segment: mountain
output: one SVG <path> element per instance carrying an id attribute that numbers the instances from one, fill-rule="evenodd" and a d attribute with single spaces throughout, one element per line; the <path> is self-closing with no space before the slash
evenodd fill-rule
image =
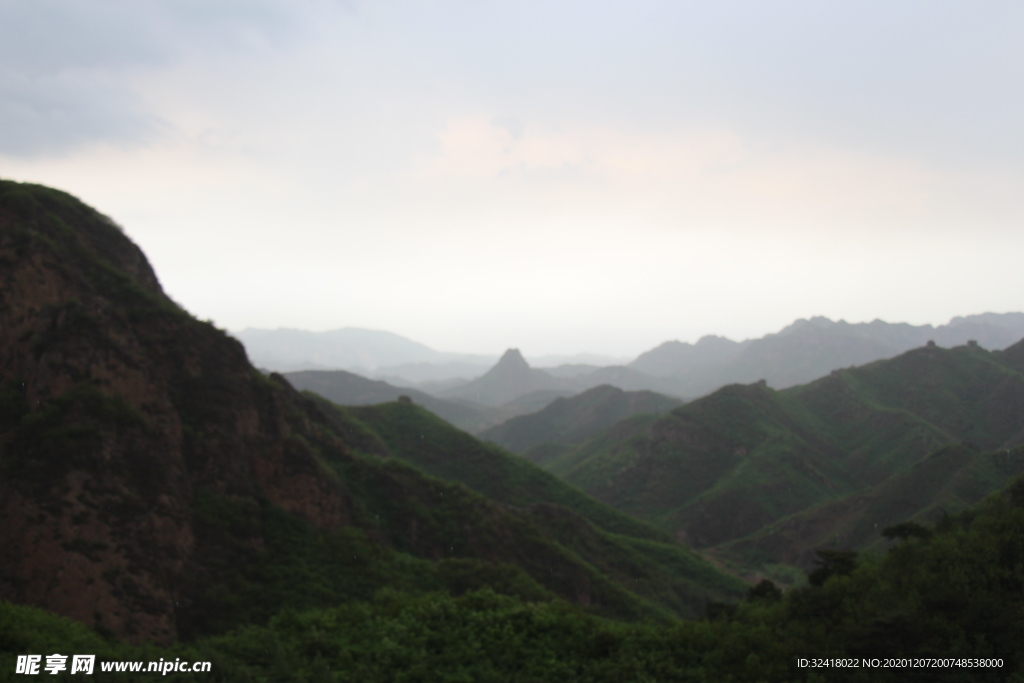
<path id="1" fill-rule="evenodd" d="M 401 402 L 352 408 L 344 411 L 380 439 L 374 449 L 384 456 L 397 458 L 436 478 L 457 483 L 499 504 L 527 512 L 542 529 L 557 529 L 556 541 L 597 569 L 601 576 L 615 576 L 635 594 L 676 614 L 700 616 L 705 598 L 712 594 L 725 595 L 736 592 L 740 585 L 732 578 L 721 575 L 694 552 L 672 541 L 667 534 L 598 502 L 527 461 L 458 430 L 417 405 Z M 337 407 L 326 409 L 339 414 Z"/>
<path id="2" fill-rule="evenodd" d="M 557 367 L 550 371 L 539 370 L 531 367 L 517 349 L 509 349 L 492 369 L 477 379 L 433 392 L 437 397 L 487 406 L 502 406 L 514 408 L 517 415 L 538 410 L 557 398 L 568 396 L 602 385 L 610 385 L 629 391 L 658 390 L 672 390 L 672 383 L 625 366 L 598 367 L 587 365 L 570 365 Z"/>
<path id="3" fill-rule="evenodd" d="M 398 365 L 378 367 L 368 374 L 373 378 L 386 381 L 402 386 L 410 386 L 429 385 L 437 382 L 454 384 L 463 383 L 480 376 L 488 370 L 492 360 L 487 364 L 483 364 L 467 362 L 447 362 L 433 363 L 429 362 L 405 363 Z"/>
<path id="4" fill-rule="evenodd" d="M 736 355 L 748 342 L 737 342 L 721 337 L 710 335 L 701 338 L 695 345 L 676 341 L 668 341 L 651 350 L 644 353 L 627 365 L 634 369 L 656 377 L 673 377 L 682 376 L 696 369 L 710 365 L 716 365 Z"/>
<path id="5" fill-rule="evenodd" d="M 656 392 L 674 394 L 676 389 L 673 383 L 626 366 L 619 365 L 596 368 L 588 372 L 576 374 L 571 378 L 581 391 L 603 385 L 610 385 L 626 391 L 652 391 Z"/>
<path id="6" fill-rule="evenodd" d="M 933 345 L 860 367 L 838 371 L 809 384 L 775 392 L 764 383 L 731 385 L 660 417 L 641 415 L 623 420 L 589 441 L 546 462 L 547 469 L 618 509 L 648 520 L 701 548 L 744 545 L 748 560 L 756 547 L 759 562 L 771 564 L 795 559 L 807 560 L 813 544 L 844 534 L 854 543 L 865 540 L 864 531 L 851 535 L 841 529 L 857 521 L 870 500 L 887 501 L 911 498 L 920 502 L 909 508 L 890 507 L 893 515 L 924 513 L 942 498 L 920 498 L 920 491 L 960 491 L 947 499 L 952 503 L 973 502 L 1018 470 L 1024 450 L 1013 450 L 1001 466 L 1000 456 L 960 457 L 961 466 L 936 466 L 951 459 L 938 453 L 960 443 L 971 453 L 984 454 L 1011 449 L 1024 428 L 1024 341 L 1002 351 L 989 352 L 975 344 L 946 349 Z M 799 543 L 759 542 L 784 527 Z M 984 483 L 959 488 L 957 477 Z M 924 488 L 921 471 L 936 479 Z M 899 522 L 883 515 L 872 522 Z"/>
<path id="7" fill-rule="evenodd" d="M 410 387 L 397 387 L 383 381 L 373 380 L 345 371 L 302 371 L 283 374 L 298 389 L 311 391 L 343 406 L 356 406 L 377 404 L 400 400 L 403 396 L 420 405 L 455 426 L 473 434 L 522 414 L 533 412 L 572 392 L 543 389 L 524 394 L 498 407 L 489 406 L 465 400 L 449 401 L 438 398 L 433 394 Z"/>
<path id="8" fill-rule="evenodd" d="M 370 601 L 282 612 L 265 625 L 250 625 L 227 634 L 169 647 L 126 645 L 40 610 L 0 601 L 0 670 L 16 681 L 27 653 L 75 651 L 96 654 L 96 671 L 109 671 L 128 662 L 162 662 L 165 672 L 193 662 L 213 664 L 204 674 L 172 673 L 172 680 L 281 681 L 529 681 L 539 683 L 645 681 L 826 681 L 886 683 L 976 681 L 990 683 L 1019 680 L 1024 653 L 1024 562 L 1024 481 L 1019 480 L 959 514 L 946 516 L 934 525 L 900 524 L 880 530 L 886 546 L 877 557 L 863 558 L 853 551 L 821 550 L 804 584 L 784 592 L 767 579 L 750 588 L 741 603 L 709 603 L 707 619 L 672 623 L 618 622 L 596 617 L 559 601 L 530 600 L 482 589 L 456 596 L 440 594 L 412 595 L 383 590 Z M 828 653 L 829 659 L 813 660 L 814 653 Z"/>
<path id="9" fill-rule="evenodd" d="M 542 464 L 542 459 L 530 454 L 532 448 L 545 444 L 549 453 L 554 445 L 564 448 L 584 441 L 623 419 L 640 413 L 663 413 L 680 405 L 680 401 L 651 392 L 627 392 L 609 385 L 602 385 L 571 397 L 557 399 L 538 412 L 513 418 L 480 433 L 480 438 L 493 442 Z"/>
<path id="10" fill-rule="evenodd" d="M 574 354 L 549 354 L 541 356 L 531 356 L 528 360 L 531 366 L 540 368 L 550 372 L 552 368 L 568 365 L 590 365 L 596 367 L 600 367 L 623 364 L 629 361 L 630 357 L 618 357 L 589 353 L 578 353 Z"/>
<path id="11" fill-rule="evenodd" d="M 601 368 L 602 366 L 580 363 L 582 364 L 564 364 L 552 367 L 545 368 L 545 372 L 555 377 L 570 378 L 590 373 Z"/>
<path id="12" fill-rule="evenodd" d="M 696 345 L 668 342 L 638 357 L 629 367 L 670 381 L 672 394 L 687 397 L 702 396 L 726 384 L 754 382 L 763 379 L 774 388 L 785 388 L 812 381 L 834 370 L 892 357 L 931 341 L 942 347 L 952 347 L 974 341 L 984 348 L 994 350 L 1003 349 L 1024 337 L 1024 314 L 1019 313 L 987 314 L 955 318 L 945 326 L 893 324 L 878 320 L 868 323 L 849 324 L 844 321 L 835 322 L 823 317 L 799 320 L 775 334 L 738 343 L 718 337 L 704 337 Z"/>
<path id="13" fill-rule="evenodd" d="M 506 418 L 507 413 L 486 407 L 446 401 L 413 388 L 396 387 L 382 381 L 371 380 L 349 372 L 338 370 L 334 371 L 305 371 L 284 373 L 284 377 L 297 389 L 311 391 L 341 405 L 352 406 L 376 404 L 396 401 L 404 395 L 459 428 L 474 433 Z"/>
<path id="14" fill-rule="evenodd" d="M 489 356 L 440 352 L 422 344 L 390 332 L 352 328 L 345 328 L 324 332 L 314 332 L 292 329 L 269 330 L 249 328 L 233 334 L 244 345 L 253 363 L 259 367 L 277 371 L 292 371 L 312 369 L 346 369 L 372 371 L 382 368 L 410 364 L 455 364 L 460 372 L 464 372 L 467 365 L 471 367 L 487 366 L 494 362 L 494 358 Z"/>
<path id="15" fill-rule="evenodd" d="M 672 340 L 644 353 L 623 368 L 621 359 L 591 354 L 534 357 L 529 363 L 556 377 L 579 377 L 576 392 L 607 383 L 628 391 L 649 390 L 686 398 L 701 396 L 729 383 L 747 383 L 763 379 L 776 389 L 811 381 L 835 369 L 891 357 L 931 341 L 948 348 L 974 340 L 987 349 L 1003 349 L 1024 336 L 1024 313 L 984 314 L 955 318 L 941 327 L 876 322 L 852 324 L 820 317 L 797 321 L 778 333 L 737 343 L 719 336 L 704 336 L 695 345 Z M 497 360 L 494 356 L 442 352 L 390 332 L 350 328 L 321 332 L 286 329 L 249 329 L 235 333 L 256 366 L 276 371 L 325 370 L 345 369 L 395 385 L 412 386 L 439 395 L 430 384 L 451 388 L 453 384 L 477 379 Z"/>
<path id="16" fill-rule="evenodd" d="M 248 328 L 232 334 L 243 343 L 252 362 L 259 367 L 280 372 L 308 370 L 349 370 L 378 379 L 396 378 L 406 385 L 457 378 L 472 379 L 482 374 L 499 359 L 491 355 L 442 352 L 402 336 L 390 332 L 357 328 L 345 328 L 322 332 L 282 328 L 272 330 Z M 586 353 L 568 355 L 549 355 L 534 357 L 533 364 L 539 366 L 552 366 L 569 363 L 603 366 L 624 362 L 629 359 Z"/>
<path id="17" fill-rule="evenodd" d="M 932 452 L 919 462 L 876 485 L 784 518 L 747 537 L 717 547 L 713 553 L 719 560 L 735 566 L 757 566 L 766 556 L 785 565 L 808 567 L 812 565 L 818 550 L 826 548 L 882 550 L 887 544 L 880 532 L 888 527 L 909 521 L 926 524 L 965 509 L 1024 473 L 1024 448 L 1018 447 L 982 453 L 958 442 Z"/>
<path id="18" fill-rule="evenodd" d="M 457 387 L 440 392 L 438 396 L 445 399 L 468 401 L 488 406 L 500 406 L 532 392 L 543 391 L 554 391 L 574 393 L 578 390 L 576 383 L 568 379 L 555 377 L 541 370 L 531 368 L 517 349 L 508 349 L 495 366 L 482 376 L 472 381 Z"/>
<path id="19" fill-rule="evenodd" d="M 535 602 L 561 597 L 604 616 L 628 619 L 696 616 L 706 599 L 739 594 L 741 586 L 662 533 L 544 477 L 529 462 L 478 443 L 415 405 L 391 404 L 392 420 L 351 413 L 316 396 L 299 394 L 281 375 L 264 376 L 251 365 L 240 342 L 184 311 L 165 295 L 144 255 L 115 224 L 69 195 L 36 185 L 0 182 L 0 600 L 39 607 L 85 623 L 115 638 L 166 643 L 228 631 L 248 624 L 266 624 L 278 612 L 364 601 L 384 587 L 419 595 L 435 591 L 459 593 L 485 586 Z M 467 472 L 424 470 L 437 455 L 503 463 L 486 487 L 463 484 Z M 503 501 L 501 491 L 516 491 L 516 478 L 545 483 L 519 506 Z"/>

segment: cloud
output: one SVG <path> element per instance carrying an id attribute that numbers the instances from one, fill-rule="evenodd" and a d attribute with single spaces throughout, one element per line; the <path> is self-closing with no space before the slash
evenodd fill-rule
<path id="1" fill-rule="evenodd" d="M 295 17 L 283 2 L 260 2 L 173 0 L 142 3 L 102 0 L 85 3 L 68 0 L 0 1 L 0 154 L 28 157 L 41 154 L 60 154 L 90 143 L 136 144 L 151 141 L 171 126 L 135 92 L 137 80 L 175 63 L 184 54 L 197 49 L 242 49 L 255 43 L 279 43 L 286 40 L 296 25 Z"/>
<path id="2" fill-rule="evenodd" d="M 459 335 L 490 335 L 493 343 L 533 324 L 535 337 L 587 334 L 612 340 L 620 327 L 654 344 L 681 329 L 756 335 L 806 315 L 917 317 L 1020 307 L 1014 258 L 1024 206 L 1018 189 L 1024 176 L 1024 43 L 1016 37 L 1024 5 L 995 1 L 984 6 L 870 0 L 845 4 L 782 0 L 588 2 L 423 0 L 156 0 L 148 1 L 0 0 L 0 162 L 4 176 L 56 185 L 105 210 L 138 239 L 176 299 L 231 326 L 382 327 L 403 331 L 412 319 L 439 334 L 432 343 L 459 348 Z M 957 273 L 934 285 L 930 273 Z M 529 322 L 542 304 L 544 324 Z"/>
<path id="3" fill-rule="evenodd" d="M 513 134 L 503 120 L 481 114 L 453 117 L 438 134 L 438 150 L 413 173 L 411 181 L 423 196 L 448 203 L 450 211 L 477 206 L 483 200 L 513 212 L 535 211 L 538 217 L 563 207 L 572 211 L 582 223 L 613 214 L 632 216 L 636 222 L 666 229 L 739 228 L 772 229 L 782 227 L 788 232 L 825 228 L 864 231 L 906 230 L 969 223 L 990 228 L 1015 224 L 1022 213 L 1012 174 L 970 172 L 930 165 L 895 151 L 887 154 L 792 140 L 768 142 L 725 127 L 643 133 L 604 126 L 524 127 Z"/>

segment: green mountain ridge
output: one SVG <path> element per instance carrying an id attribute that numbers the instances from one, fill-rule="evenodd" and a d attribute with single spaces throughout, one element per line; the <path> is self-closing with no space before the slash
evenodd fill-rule
<path id="1" fill-rule="evenodd" d="M 542 444 L 556 444 L 565 447 L 583 441 L 624 418 L 635 414 L 664 412 L 681 404 L 679 400 L 647 391 L 628 392 L 610 385 L 600 385 L 574 396 L 557 400 L 538 412 L 514 418 L 479 433 L 480 438 L 491 441 L 520 454 L 529 453 L 531 449 Z"/>
<path id="2" fill-rule="evenodd" d="M 715 547 L 714 555 L 738 567 L 777 563 L 806 567 L 812 564 L 816 551 L 822 548 L 877 550 L 887 544 L 880 532 L 895 523 L 909 521 L 926 525 L 969 508 L 987 495 L 1024 473 L 1024 448 L 982 453 L 958 443 L 937 450 L 924 459 L 875 486 L 816 506 L 785 518 L 749 536 Z"/>
<path id="3" fill-rule="evenodd" d="M 546 469 L 618 509 L 650 521 L 702 549 L 746 548 L 738 557 L 756 557 L 763 564 L 793 561 L 806 564 L 816 543 L 844 539 L 854 547 L 867 542 L 867 534 L 850 532 L 841 508 L 851 515 L 849 500 L 895 500 L 917 486 L 910 470 L 944 448 L 962 442 L 973 452 L 993 451 L 1015 442 L 1024 424 L 1024 374 L 1020 371 L 1024 342 L 994 353 L 973 345 L 947 349 L 928 345 L 892 359 L 840 371 L 806 385 L 776 392 L 763 384 L 729 386 L 660 417 L 636 415 L 569 451 L 543 454 Z M 949 499 L 958 508 L 1001 486 L 1016 470 L 1014 464 L 997 476 L 968 475 L 985 482 Z M 881 524 L 897 523 L 899 514 L 922 515 L 935 507 L 926 501 L 915 507 L 874 518 Z M 785 522 L 788 536 L 796 537 L 813 527 L 804 540 L 774 543 L 772 534 Z M 965 471 L 956 468 L 943 474 L 943 485 L 930 489 L 937 494 Z M 756 546 L 760 554 L 746 552 Z"/>
<path id="4" fill-rule="evenodd" d="M 367 405 L 395 401 L 404 395 L 461 429 L 475 433 L 506 418 L 508 413 L 484 406 L 461 402 L 446 401 L 414 388 L 393 386 L 383 381 L 368 379 L 354 373 L 338 370 L 328 371 L 300 371 L 282 374 L 296 389 L 312 391 L 341 405 Z"/>
<path id="5" fill-rule="evenodd" d="M 543 521 L 544 529 L 558 528 L 558 542 L 610 576 L 618 576 L 634 592 L 658 604 L 670 606 L 678 614 L 697 616 L 703 611 L 703 601 L 711 594 L 735 594 L 741 587 L 733 579 L 723 577 L 695 553 L 679 545 L 661 531 L 599 503 L 522 458 L 461 432 L 421 407 L 401 402 L 372 406 L 344 408 L 320 404 L 323 410 L 347 420 L 356 420 L 379 439 L 373 449 L 380 457 L 395 457 L 438 479 L 461 484 L 486 498 Z"/>

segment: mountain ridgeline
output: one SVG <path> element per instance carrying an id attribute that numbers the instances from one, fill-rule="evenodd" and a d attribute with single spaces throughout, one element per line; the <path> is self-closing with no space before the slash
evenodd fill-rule
<path id="1" fill-rule="evenodd" d="M 447 387 L 431 387 L 429 391 L 369 379 L 347 371 L 310 370 L 284 373 L 289 382 L 299 389 L 312 391 L 342 405 L 357 406 L 396 400 L 405 395 L 461 429 L 477 434 L 520 416 L 536 412 L 563 398 L 591 391 L 598 387 L 616 388 L 615 396 L 627 396 L 628 413 L 658 411 L 669 405 L 678 405 L 680 400 L 644 390 L 660 381 L 626 367 L 564 366 L 551 372 L 530 367 L 518 350 L 510 348 L 495 365 L 480 377 L 467 382 L 457 381 Z M 590 433 L 601 425 L 607 426 L 626 414 L 609 407 L 592 416 L 602 418 L 588 428 Z M 488 432 L 493 441 L 517 449 L 492 436 L 498 433 Z M 627 387 L 625 395 L 620 387 Z"/>
<path id="2" fill-rule="evenodd" d="M 414 388 L 393 386 L 383 381 L 367 379 L 356 374 L 341 370 L 329 371 L 301 371 L 284 373 L 284 377 L 297 389 L 313 392 L 338 404 L 348 406 L 370 405 L 396 401 L 402 396 L 406 396 L 457 427 L 474 433 L 511 417 L 510 412 L 481 405 L 448 401 Z"/>
<path id="3" fill-rule="evenodd" d="M 465 384 L 441 392 L 439 396 L 452 400 L 460 400 L 494 407 L 502 405 L 531 394 L 568 394 L 575 393 L 576 385 L 571 379 L 555 377 L 541 370 L 531 368 L 517 349 L 508 349 L 495 366 L 482 376 Z"/>
<path id="4" fill-rule="evenodd" d="M 585 441 L 625 418 L 640 414 L 659 414 L 681 405 L 681 401 L 649 391 L 628 392 L 610 385 L 602 385 L 571 397 L 557 399 L 538 412 L 514 418 L 480 433 L 481 438 L 498 444 L 539 464 L 544 464 L 572 446 Z"/>
<path id="5" fill-rule="evenodd" d="M 484 587 L 527 601 L 568 600 L 596 614 L 622 619 L 698 617 L 706 601 L 740 596 L 745 588 L 661 531 L 599 503 L 514 455 L 475 440 L 415 405 L 400 403 L 362 409 L 344 409 L 312 394 L 301 395 L 280 375 L 265 376 L 250 365 L 241 343 L 207 323 L 196 320 L 166 296 L 144 255 L 111 221 L 65 193 L 39 186 L 0 181 L 0 557 L 0 599 L 50 610 L 125 640 L 170 643 L 224 632 L 248 624 L 264 624 L 282 609 L 309 609 L 367 600 L 385 587 L 415 595 L 438 591 L 456 595 Z"/>
<path id="6" fill-rule="evenodd" d="M 437 397 L 471 402 L 479 406 L 505 405 L 525 393 L 534 393 L 533 410 L 543 407 L 542 400 L 577 393 L 606 384 L 628 391 L 646 390 L 684 399 L 698 398 L 728 384 L 764 381 L 776 390 L 807 383 L 836 370 L 892 357 L 930 342 L 949 349 L 972 340 L 985 349 L 1002 350 L 1024 337 L 1024 313 L 982 314 L 954 318 L 946 325 L 936 326 L 877 321 L 853 324 L 820 317 L 797 321 L 777 333 L 740 342 L 709 335 L 692 344 L 670 340 L 642 354 L 627 365 L 611 364 L 619 361 L 577 355 L 583 362 L 531 369 L 518 353 L 498 360 L 506 383 L 479 381 L 495 360 L 489 357 L 442 353 L 390 333 L 348 329 L 317 333 L 294 330 L 246 330 L 237 334 L 259 366 L 280 369 L 346 370 L 389 382 L 393 386 L 414 387 Z"/>
<path id="7" fill-rule="evenodd" d="M 974 343 L 949 349 L 929 344 L 891 359 L 833 373 L 812 383 L 776 392 L 763 383 L 729 386 L 660 417 L 645 414 L 625 419 L 582 444 L 541 459 L 547 469 L 610 505 L 651 522 L 725 561 L 767 573 L 790 566 L 809 567 L 817 547 L 864 548 L 880 541 L 879 529 L 909 519 L 925 520 L 943 511 L 954 512 L 1003 486 L 1024 468 L 1024 341 L 1002 351 L 987 351 Z"/>
<path id="8" fill-rule="evenodd" d="M 955 318 L 943 326 L 896 324 L 876 320 L 868 323 L 835 322 L 823 317 L 799 320 L 777 333 L 739 343 L 717 336 L 706 336 L 693 345 L 676 341 L 667 342 L 641 355 L 628 366 L 632 369 L 662 379 L 661 391 L 689 398 L 699 397 L 728 384 L 755 382 L 764 379 L 770 387 L 780 389 L 810 382 L 835 370 L 893 357 L 930 342 L 948 348 L 973 341 L 987 350 L 1001 350 L 1024 338 L 1024 313 L 986 314 Z"/>

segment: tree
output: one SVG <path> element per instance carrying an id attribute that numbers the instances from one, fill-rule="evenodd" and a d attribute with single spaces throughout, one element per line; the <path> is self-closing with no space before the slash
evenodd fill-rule
<path id="1" fill-rule="evenodd" d="M 818 558 L 815 562 L 817 567 L 808 574 L 808 580 L 811 585 L 822 586 L 830 578 L 834 576 L 844 576 L 852 573 L 856 566 L 857 552 L 853 551 L 820 549 L 816 551 Z"/>

